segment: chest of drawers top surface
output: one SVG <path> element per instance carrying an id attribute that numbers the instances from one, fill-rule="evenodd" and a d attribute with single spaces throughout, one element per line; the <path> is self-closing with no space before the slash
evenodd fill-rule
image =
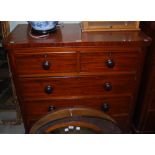
<path id="1" fill-rule="evenodd" d="M 138 45 L 144 46 L 150 43 L 150 38 L 140 31 L 116 32 L 81 32 L 80 24 L 64 24 L 63 28 L 58 28 L 56 32 L 52 34 L 51 33 L 48 37 L 37 39 L 33 38 L 29 35 L 30 29 L 30 27 L 26 24 L 19 24 L 7 38 L 4 42 L 4 46 L 8 48 L 12 48 L 37 47 L 50 47 L 75 46 L 108 46 L 115 45 L 122 46 L 124 43 L 125 45 L 140 46 Z"/>

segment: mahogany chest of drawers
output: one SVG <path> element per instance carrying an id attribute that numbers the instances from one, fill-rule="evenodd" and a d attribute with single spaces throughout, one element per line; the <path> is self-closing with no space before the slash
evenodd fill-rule
<path id="1" fill-rule="evenodd" d="M 29 36 L 29 25 L 18 25 L 15 29 L 4 42 L 4 44 L 7 49 L 12 73 L 18 99 L 26 131 L 28 133 L 33 124 L 42 117 L 56 109 L 63 107 L 83 106 L 101 110 L 109 115 L 116 120 L 120 128 L 125 132 L 129 132 L 131 127 L 134 109 L 140 82 L 146 51 L 146 47 L 150 42 L 150 38 L 141 32 L 140 31 L 126 32 L 81 32 L 80 25 L 78 24 L 64 24 L 63 28 L 59 29 L 54 33 L 45 38 L 36 39 Z"/>

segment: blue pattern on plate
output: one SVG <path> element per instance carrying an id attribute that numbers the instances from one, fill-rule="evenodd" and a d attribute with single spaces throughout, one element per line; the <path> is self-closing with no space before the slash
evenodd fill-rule
<path id="1" fill-rule="evenodd" d="M 49 30 L 55 28 L 55 26 L 59 23 L 56 21 L 30 21 L 27 23 L 30 23 L 32 27 L 36 30 Z"/>

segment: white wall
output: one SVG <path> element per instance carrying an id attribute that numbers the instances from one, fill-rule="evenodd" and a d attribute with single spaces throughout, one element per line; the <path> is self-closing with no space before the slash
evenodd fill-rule
<path id="1" fill-rule="evenodd" d="M 24 24 L 28 22 L 25 21 L 10 21 L 10 31 L 12 31 L 16 26 L 16 25 L 20 24 Z"/>
<path id="2" fill-rule="evenodd" d="M 22 24 L 27 24 L 27 22 L 25 21 L 10 21 L 10 31 L 11 31 L 17 26 L 15 25 Z M 63 21 L 61 22 L 68 23 L 79 23 L 81 21 Z"/>

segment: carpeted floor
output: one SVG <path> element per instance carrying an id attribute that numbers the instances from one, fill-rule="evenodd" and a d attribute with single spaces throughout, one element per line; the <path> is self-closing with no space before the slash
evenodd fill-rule
<path id="1" fill-rule="evenodd" d="M 23 124 L 19 125 L 0 125 L 0 134 L 24 134 L 25 132 Z"/>
<path id="2" fill-rule="evenodd" d="M 0 134 L 24 134 L 25 132 L 23 124 L 17 125 L 15 124 L 16 116 L 16 112 L 12 111 L 13 112 L 9 111 L 11 112 L 5 111 L 7 112 L 2 111 L 4 112 L 0 112 Z M 1 123 L 5 122 L 5 125 Z"/>

